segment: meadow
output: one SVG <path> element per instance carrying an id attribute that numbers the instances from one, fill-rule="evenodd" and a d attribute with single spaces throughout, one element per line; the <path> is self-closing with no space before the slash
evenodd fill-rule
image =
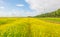
<path id="1" fill-rule="evenodd" d="M 60 37 L 60 18 L 0 18 L 0 37 Z"/>

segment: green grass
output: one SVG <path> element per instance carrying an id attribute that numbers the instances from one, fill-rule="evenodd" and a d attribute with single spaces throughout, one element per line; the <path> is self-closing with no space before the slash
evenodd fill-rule
<path id="1" fill-rule="evenodd" d="M 60 23 L 60 18 L 38 18 L 38 19 L 46 21 L 55 22 L 55 23 L 58 22 Z"/>

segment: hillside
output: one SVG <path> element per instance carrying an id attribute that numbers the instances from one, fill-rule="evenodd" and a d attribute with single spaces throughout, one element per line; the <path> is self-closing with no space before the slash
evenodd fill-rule
<path id="1" fill-rule="evenodd" d="M 35 16 L 36 17 L 60 17 L 60 9 L 58 9 L 58 10 L 51 12 L 39 15 Z"/>

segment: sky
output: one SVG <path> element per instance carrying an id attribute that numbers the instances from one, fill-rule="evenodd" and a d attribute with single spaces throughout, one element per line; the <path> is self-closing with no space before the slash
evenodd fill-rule
<path id="1" fill-rule="evenodd" d="M 0 0 L 0 17 L 23 17 L 30 16 L 34 16 L 45 13 L 57 10 L 58 9 L 60 9 L 60 0 Z"/>

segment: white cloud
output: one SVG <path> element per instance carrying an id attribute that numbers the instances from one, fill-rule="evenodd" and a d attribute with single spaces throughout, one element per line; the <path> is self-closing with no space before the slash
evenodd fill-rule
<path id="1" fill-rule="evenodd" d="M 20 10 L 13 9 L 13 10 L 6 12 L 8 11 L 0 11 L 0 17 L 22 17 L 33 16 L 35 15 L 35 12 L 31 13 L 32 12 L 28 12 L 23 10 L 24 11 L 18 11 Z"/>
<path id="2" fill-rule="evenodd" d="M 26 11 L 21 11 L 14 9 L 12 10 L 7 12 L 3 11 L 0 11 L 0 17 L 26 17 L 27 15 L 25 14 L 28 14 L 24 12 Z"/>
<path id="3" fill-rule="evenodd" d="M 0 9 L 4 9 L 6 7 L 1 6 Z"/>
<path id="4" fill-rule="evenodd" d="M 15 6 L 20 7 L 25 6 L 22 4 L 18 4 Z"/>
<path id="5" fill-rule="evenodd" d="M 36 14 L 39 14 L 47 12 L 56 10 L 56 9 L 60 8 L 60 0 L 25 0 L 30 6 L 31 9 L 36 11 Z"/>

